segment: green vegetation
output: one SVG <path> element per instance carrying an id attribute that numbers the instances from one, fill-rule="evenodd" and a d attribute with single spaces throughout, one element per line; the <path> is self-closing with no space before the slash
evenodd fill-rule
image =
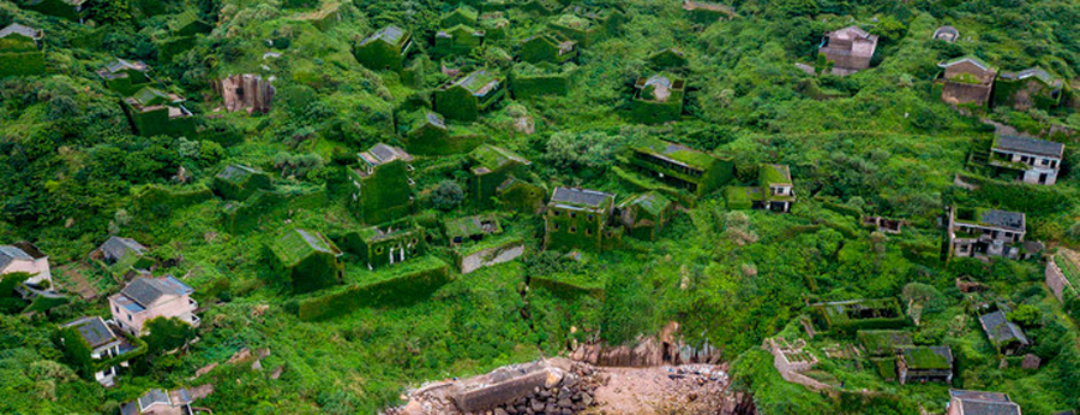
<path id="1" fill-rule="evenodd" d="M 709 342 L 731 366 L 734 390 L 749 392 L 763 414 L 907 414 L 943 411 L 949 387 L 1007 392 L 1031 415 L 1080 408 L 1080 296 L 1060 304 L 1043 285 L 1042 257 L 1022 261 L 943 259 L 940 220 L 946 206 L 1025 212 L 1028 239 L 1054 247 L 1080 248 L 1080 168 L 1074 140 L 1080 119 L 1073 83 L 1080 75 L 1080 6 L 1073 1 L 738 1 L 686 11 L 682 1 L 592 0 L 562 3 L 552 0 L 466 2 L 480 13 L 441 1 L 303 0 L 87 1 L 86 25 L 64 1 L 0 1 L 0 29 L 14 22 L 44 30 L 42 50 L 0 41 L 0 72 L 15 53 L 30 53 L 15 72 L 0 73 L 0 245 L 29 240 L 50 256 L 56 288 L 72 300 L 27 302 L 10 296 L 18 276 L 0 281 L 0 413 L 110 413 L 150 389 L 214 383 L 216 392 L 196 404 L 222 414 L 371 413 L 396 403 L 407 386 L 562 353 L 573 340 L 627 344 L 676 320 L 692 347 Z M 59 324 L 84 316 L 109 315 L 105 299 L 123 288 L 119 276 L 85 259 L 108 235 L 124 235 L 154 248 L 155 274 L 181 276 L 201 305 L 198 341 L 167 355 L 187 334 L 147 339 L 148 347 L 108 390 L 85 378 L 87 363 L 56 342 Z M 1054 187 L 1008 184 L 986 178 L 972 161 L 992 144 L 994 128 L 947 105 L 933 89 L 939 62 L 973 54 L 1004 72 L 1039 66 L 1064 81 L 1060 96 L 1034 99 L 1030 108 L 994 104 L 982 117 L 1066 144 L 1064 170 Z M 614 195 L 614 206 L 647 191 L 672 203 L 665 226 L 637 233 L 622 226 L 597 228 L 586 250 L 567 237 L 565 251 L 544 250 L 547 201 L 555 187 L 592 189 Z M 698 193 L 643 175 L 629 160 L 634 148 L 660 142 L 681 146 L 671 157 L 694 165 L 719 160 L 724 175 Z M 793 64 L 814 63 L 823 33 L 853 24 L 881 37 L 870 69 L 842 78 L 831 74 L 826 60 L 808 73 Z M 900 385 L 889 347 L 949 345 L 955 358 L 954 382 Z M 808 375 L 840 388 L 821 394 L 781 379 L 762 341 L 777 336 L 803 340 L 820 362 Z M 978 314 L 1005 305 L 1034 344 L 1025 351 L 1043 359 L 1039 370 L 1021 370 L 1018 356 L 1003 359 L 981 330 Z M 215 83 L 235 73 L 273 77 L 274 95 L 266 114 L 228 111 Z M 154 88 L 136 91 L 136 104 L 169 107 L 143 118 L 94 72 L 119 58 L 149 64 Z M 389 248 L 366 255 L 362 234 L 399 224 L 418 240 L 403 262 L 376 266 L 367 256 L 389 259 Z M 410 149 L 412 162 L 394 162 L 374 176 L 392 179 L 358 191 L 357 155 L 379 143 Z M 523 41 L 546 33 L 577 41 L 572 62 L 520 62 Z M 496 213 L 504 234 L 453 248 L 445 221 Z M 525 246 L 523 258 L 462 275 L 455 269 L 461 255 L 519 243 Z M 787 214 L 751 209 L 778 182 L 792 182 L 798 198 Z M 864 299 L 881 313 L 865 318 L 806 305 Z M 223 363 L 242 348 L 273 350 L 260 371 Z M 863 225 L 862 215 L 904 221 L 901 234 L 887 234 Z M 390 26 L 404 30 L 369 55 L 359 43 Z M 935 29 L 948 23 L 962 32 L 955 44 L 931 39 Z M 846 359 L 821 352 L 861 345 L 876 352 Z M 983 284 L 981 292 L 965 293 L 956 288 L 959 277 Z M 445 29 L 454 35 L 447 51 L 436 48 L 435 33 Z M 635 85 L 661 72 L 672 86 Z M 902 339 L 876 337 L 865 330 L 903 331 Z M 1045 83 L 1036 76 L 1026 88 L 1042 97 Z M 1080 268 L 1070 263 L 1061 267 L 1075 284 Z M 221 365 L 193 382 L 194 371 L 213 363 Z M 191 117 L 166 118 L 180 104 Z M 488 15 L 489 5 L 505 11 L 504 21 Z M 969 177 L 974 189 L 954 184 L 957 175 Z M 498 37 L 484 22 L 501 22 Z M 804 322 L 819 331 L 810 340 Z"/>

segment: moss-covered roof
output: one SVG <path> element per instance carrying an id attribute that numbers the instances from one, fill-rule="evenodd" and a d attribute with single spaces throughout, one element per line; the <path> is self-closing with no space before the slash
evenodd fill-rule
<path id="1" fill-rule="evenodd" d="M 903 319 L 899 304 L 895 298 L 883 298 L 881 299 L 866 299 L 812 304 L 811 307 L 824 315 L 833 324 L 844 323 L 850 321 L 876 318 L 891 319 Z"/>
<path id="2" fill-rule="evenodd" d="M 472 151 L 469 156 L 477 165 L 477 167 L 481 167 L 487 170 L 488 172 L 497 170 L 511 162 L 517 162 L 526 165 L 532 164 L 528 160 L 510 151 L 503 148 L 485 144 Z"/>
<path id="3" fill-rule="evenodd" d="M 145 107 L 157 105 L 162 105 L 171 102 L 172 100 L 170 96 L 161 90 L 147 86 L 136 92 L 132 97 L 140 104 Z"/>
<path id="4" fill-rule="evenodd" d="M 381 41 L 393 46 L 398 47 L 402 46 L 403 43 L 409 39 L 409 34 L 404 30 L 396 26 L 391 25 L 383 28 L 361 41 L 360 44 L 362 46 L 376 40 Z"/>
<path id="5" fill-rule="evenodd" d="M 453 84 L 464 88 L 476 96 L 484 96 L 490 91 L 497 87 L 501 79 L 491 72 L 485 69 L 481 69 L 457 80 Z"/>
<path id="6" fill-rule="evenodd" d="M 943 370 L 951 369 L 953 360 L 950 348 L 947 346 L 936 346 L 934 347 L 915 347 L 903 349 L 904 360 L 908 368 L 914 370 L 926 370 L 930 369 Z"/>
<path id="7" fill-rule="evenodd" d="M 647 153 L 655 156 L 702 170 L 709 168 L 718 158 L 714 155 L 679 144 L 671 143 L 653 138 L 649 138 L 644 140 L 634 148 L 637 152 Z"/>
<path id="8" fill-rule="evenodd" d="M 790 171 L 789 167 L 785 165 L 769 164 L 764 164 L 760 167 L 759 174 L 763 186 L 778 185 L 791 185 L 792 183 Z"/>
<path id="9" fill-rule="evenodd" d="M 563 27 L 579 30 L 587 30 L 591 25 L 590 20 L 573 14 L 563 14 L 556 19 L 552 24 Z"/>
<path id="10" fill-rule="evenodd" d="M 365 243 L 369 244 L 386 240 L 399 238 L 413 234 L 420 228 L 416 224 L 408 220 L 404 220 L 390 225 L 382 226 L 373 226 L 361 229 L 356 232 Z"/>
<path id="11" fill-rule="evenodd" d="M 317 253 L 324 253 L 334 255 L 340 255 L 341 251 L 321 233 L 299 229 L 295 229 L 286 232 L 272 245 L 272 249 L 281 261 L 287 266 L 292 266 L 297 264 L 301 261 L 310 256 Z"/>
<path id="12" fill-rule="evenodd" d="M 865 349 L 868 354 L 876 356 L 893 355 L 896 349 L 913 346 L 912 336 L 910 332 L 891 330 L 860 330 L 857 334 L 858 339 Z"/>
<path id="13" fill-rule="evenodd" d="M 670 207 L 672 203 L 672 201 L 658 192 L 652 191 L 646 193 L 634 196 L 623 203 L 623 206 L 637 206 L 654 216 L 659 216 L 662 212 Z"/>
<path id="14" fill-rule="evenodd" d="M 472 216 L 445 220 L 443 224 L 447 237 L 452 239 L 456 237 L 467 238 L 477 235 L 490 234 L 497 234 L 502 232 L 502 228 L 496 215 L 492 214 L 484 214 Z"/>

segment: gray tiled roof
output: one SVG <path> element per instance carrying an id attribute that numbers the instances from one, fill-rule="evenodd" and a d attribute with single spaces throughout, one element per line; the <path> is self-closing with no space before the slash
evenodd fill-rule
<path id="1" fill-rule="evenodd" d="M 164 295 L 184 295 L 192 293 L 193 289 L 170 275 L 163 278 L 148 278 L 142 277 L 138 278 L 122 290 L 121 294 L 135 302 L 146 309 L 155 301 Z"/>
<path id="2" fill-rule="evenodd" d="M 1055 142 L 1026 137 L 1004 135 L 997 138 L 994 145 L 996 149 L 1008 150 L 1038 155 L 1057 157 L 1062 157 L 1064 144 Z"/>
<path id="3" fill-rule="evenodd" d="M 116 336 L 107 326 L 102 318 L 96 316 L 94 317 L 84 317 L 65 324 L 62 327 L 74 327 L 93 349 L 116 340 Z"/>
<path id="4" fill-rule="evenodd" d="M 593 190 L 558 187 L 554 191 L 551 201 L 557 203 L 565 203 L 573 205 L 582 205 L 595 208 L 602 207 L 605 201 L 613 197 L 611 194 Z"/>
<path id="5" fill-rule="evenodd" d="M 132 239 L 115 236 L 111 236 L 106 242 L 101 245 L 100 249 L 106 258 L 117 260 L 121 259 L 130 254 L 143 255 L 147 248 L 138 242 Z"/>
<path id="6" fill-rule="evenodd" d="M 1021 415 L 1020 408 L 1017 404 L 1010 401 L 1007 395 L 1001 393 L 977 391 L 957 390 L 950 390 L 950 397 L 959 401 L 959 405 L 964 415 Z"/>
<path id="7" fill-rule="evenodd" d="M 1023 213 L 990 209 L 983 212 L 979 222 L 990 226 L 994 226 L 1021 232 L 1025 231 L 1025 216 Z"/>
<path id="8" fill-rule="evenodd" d="M 0 30 L 0 38 L 3 38 L 13 34 L 16 34 L 28 37 L 36 40 L 42 36 L 42 31 L 22 25 L 14 23 Z"/>
<path id="9" fill-rule="evenodd" d="M 1019 341 L 1023 344 L 1029 344 L 1028 340 L 1019 326 L 1007 320 L 1006 314 L 1001 310 L 996 312 L 980 316 L 980 322 L 985 329 L 989 338 L 996 343 L 1006 342 L 1015 339 Z"/>
<path id="10" fill-rule="evenodd" d="M 167 406 L 171 406 L 168 394 L 164 391 L 160 389 L 153 389 L 149 391 L 138 400 L 140 408 L 144 410 L 155 404 L 161 403 Z"/>
<path id="11" fill-rule="evenodd" d="M 12 262 L 16 260 L 23 260 L 32 261 L 34 258 L 18 247 L 7 245 L 0 245 L 0 269 L 7 267 Z"/>

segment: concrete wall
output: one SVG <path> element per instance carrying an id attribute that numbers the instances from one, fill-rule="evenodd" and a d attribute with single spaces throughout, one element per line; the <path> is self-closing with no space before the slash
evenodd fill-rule
<path id="1" fill-rule="evenodd" d="M 110 310 L 114 320 L 125 330 L 136 335 L 142 335 L 144 324 L 148 321 L 158 317 L 175 318 L 181 318 L 185 323 L 193 324 L 187 317 L 193 313 L 197 306 L 192 304 L 189 294 L 182 296 L 164 296 L 144 311 L 137 313 L 131 313 L 126 309 L 115 302 L 114 298 L 110 296 Z"/>
<path id="2" fill-rule="evenodd" d="M 1075 296 L 1076 290 L 1066 278 L 1061 270 L 1055 262 L 1053 256 L 1048 260 L 1045 272 L 1045 281 L 1058 300 L 1063 302 L 1063 297 L 1066 290 L 1071 291 Z"/>
<path id="3" fill-rule="evenodd" d="M 50 269 L 47 257 L 31 261 L 21 260 L 14 260 L 5 268 L 0 273 L 1 274 L 6 274 L 18 272 L 24 272 L 34 275 L 26 281 L 26 283 L 39 284 L 43 281 L 48 281 L 50 286 L 52 282 Z"/>
<path id="4" fill-rule="evenodd" d="M 507 246 L 488 248 L 464 257 L 459 260 L 460 269 L 462 274 L 467 274 L 481 268 L 499 264 L 513 260 L 521 256 L 524 252 L 524 245 L 519 243 L 512 246 Z"/>

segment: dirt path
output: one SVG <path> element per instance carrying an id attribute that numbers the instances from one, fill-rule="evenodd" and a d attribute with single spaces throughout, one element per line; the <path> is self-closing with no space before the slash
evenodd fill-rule
<path id="1" fill-rule="evenodd" d="M 89 270 L 79 265 L 68 265 L 55 268 L 53 271 L 56 281 L 60 283 L 58 288 L 65 288 L 68 292 L 76 293 L 85 300 L 89 300 L 97 297 L 98 293 L 96 289 L 90 282 L 86 276 L 91 272 Z"/>

